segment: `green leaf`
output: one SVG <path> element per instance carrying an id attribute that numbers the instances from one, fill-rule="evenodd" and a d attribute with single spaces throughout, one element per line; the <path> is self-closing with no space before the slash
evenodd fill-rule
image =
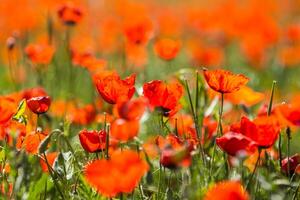
<path id="1" fill-rule="evenodd" d="M 0 162 L 4 162 L 5 156 L 5 151 L 6 150 L 2 149 L 0 151 Z"/>
<path id="2" fill-rule="evenodd" d="M 70 128 L 71 122 L 67 120 L 65 120 L 64 123 L 64 128 L 63 126 L 64 130 L 64 134 L 65 136 L 69 136 L 69 134 L 70 130 L 69 132 Z"/>
<path id="3" fill-rule="evenodd" d="M 38 150 L 40 154 L 45 152 L 46 151 L 49 144 L 51 140 L 51 138 L 53 134 L 50 133 L 49 135 L 45 137 L 45 138 L 40 144 Z"/>
<path id="4" fill-rule="evenodd" d="M 16 114 L 13 116 L 13 120 L 15 120 L 21 123 L 24 123 L 26 126 L 27 122 L 27 116 L 25 115 L 24 114 L 27 106 L 26 101 L 26 99 L 23 99 L 19 104 Z"/>
<path id="5" fill-rule="evenodd" d="M 53 182 L 49 179 L 48 178 L 47 174 L 44 173 L 41 177 L 37 182 L 32 181 L 30 185 L 28 197 L 28 199 L 40 199 L 40 195 L 44 196 L 45 188 L 46 183 L 47 185 L 46 192 L 49 192 L 53 187 Z"/>

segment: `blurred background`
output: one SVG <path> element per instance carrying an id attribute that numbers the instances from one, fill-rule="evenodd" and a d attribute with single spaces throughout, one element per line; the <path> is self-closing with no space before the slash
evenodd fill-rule
<path id="1" fill-rule="evenodd" d="M 296 0 L 213 0 L 209 1 L 189 0 L 182 1 L 168 0 L 164 1 L 142 0 L 78 0 L 71 3 L 82 10 L 82 20 L 71 28 L 70 46 L 73 52 L 93 54 L 100 58 L 105 60 L 110 67 L 139 72 L 145 69 L 148 73 L 145 79 L 160 78 L 170 71 L 174 71 L 180 68 L 193 67 L 201 69 L 201 67 L 214 68 L 220 67 L 247 74 L 251 79 L 250 85 L 263 90 L 271 87 L 272 79 L 277 80 L 280 88 L 280 92 L 285 94 L 289 91 L 299 89 L 300 84 L 298 80 L 300 59 L 300 25 L 299 21 L 300 1 Z M 16 37 L 22 51 L 28 44 L 52 39 L 56 51 L 65 35 L 65 26 L 59 21 L 57 11 L 60 5 L 66 1 L 59 0 L 1 0 L 0 11 L 1 72 L 1 92 L 13 89 L 9 82 L 7 46 L 7 38 Z M 155 58 L 152 45 L 157 39 L 166 37 L 180 41 L 180 51 L 178 56 L 167 64 Z M 19 67 L 15 71 L 16 80 L 30 86 L 35 85 L 31 80 L 29 71 L 25 68 L 26 60 L 21 50 L 14 53 L 14 62 L 18 62 Z M 134 39 L 135 35 L 129 32 L 133 27 L 143 34 L 142 41 L 129 41 Z M 55 55 L 54 61 L 59 62 L 59 55 Z M 166 73 L 156 73 L 158 68 Z M 167 67 L 161 68 L 162 64 Z"/>

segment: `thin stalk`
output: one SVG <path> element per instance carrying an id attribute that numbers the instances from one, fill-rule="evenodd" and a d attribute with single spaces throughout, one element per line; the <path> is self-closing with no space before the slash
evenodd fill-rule
<path id="1" fill-rule="evenodd" d="M 158 200 L 160 196 L 161 184 L 161 175 L 162 171 L 161 168 L 162 168 L 160 163 L 159 169 L 159 173 L 158 184 L 158 189 L 157 198 Z"/>
<path id="2" fill-rule="evenodd" d="M 287 175 L 289 179 L 290 177 L 290 145 L 291 135 L 291 131 L 289 127 L 288 126 L 286 130 L 287 138 L 287 158 L 288 162 L 287 163 Z"/>
<path id="3" fill-rule="evenodd" d="M 109 158 L 109 136 L 110 132 L 109 134 L 110 128 L 109 124 L 107 127 L 106 136 L 106 143 L 105 152 L 105 156 L 108 161 Z"/>
<path id="4" fill-rule="evenodd" d="M 175 135 L 178 136 L 178 120 L 179 119 L 175 118 Z"/>
<path id="5" fill-rule="evenodd" d="M 142 185 L 140 183 L 139 186 L 138 186 L 140 194 L 142 199 L 144 199 L 145 196 L 144 195 L 143 188 L 142 190 Z"/>
<path id="6" fill-rule="evenodd" d="M 293 196 L 293 199 L 291 200 L 296 200 L 297 198 L 300 186 L 300 180 L 297 186 L 296 190 Z"/>
<path id="7" fill-rule="evenodd" d="M 279 155 L 279 165 L 281 169 L 282 167 L 282 148 L 281 150 L 282 143 L 281 145 L 282 141 L 282 137 L 280 132 L 279 135 L 278 147 Z"/>
<path id="8" fill-rule="evenodd" d="M 55 173 L 54 169 L 51 167 L 47 159 L 47 157 L 44 151 L 42 154 L 42 158 L 43 157 L 48 169 L 48 171 L 52 179 L 55 186 L 59 193 L 62 198 L 62 199 L 66 199 L 65 198 L 61 190 L 60 191 L 59 183 L 58 185 L 57 181 L 54 176 L 53 172 Z M 38 129 L 39 119 L 40 115 L 38 114 L 37 113 L 36 128 L 36 134 L 38 134 Z M 42 140 L 39 137 L 40 141 Z"/>
<path id="9" fill-rule="evenodd" d="M 267 115 L 270 116 L 272 109 L 273 100 L 274 96 L 275 88 L 277 82 L 274 80 L 272 84 L 271 93 L 270 101 L 268 107 Z"/>
<path id="10" fill-rule="evenodd" d="M 218 126 L 219 130 L 218 133 L 220 137 L 223 133 L 222 122 L 223 113 L 224 99 L 224 95 L 225 94 L 221 93 L 221 102 L 219 110 L 219 115 Z"/>
<path id="11" fill-rule="evenodd" d="M 255 173 L 256 173 L 258 166 L 259 161 L 260 161 L 261 155 L 261 151 L 260 147 L 258 151 L 258 155 L 257 162 L 256 160 L 255 166 L 252 173 L 251 173 L 250 177 L 246 186 L 246 191 L 248 189 L 249 185 L 251 182 L 253 178 Z"/>
<path id="12" fill-rule="evenodd" d="M 223 132 L 222 125 L 223 108 L 224 104 L 224 95 L 225 94 L 221 93 L 221 100 L 219 110 L 218 126 L 217 129 L 217 136 L 221 136 Z M 214 162 L 215 155 L 216 151 L 216 139 L 215 139 L 213 148 L 213 152 L 210 164 L 210 168 L 209 173 L 211 178 L 212 169 Z"/>
<path id="13" fill-rule="evenodd" d="M 194 108 L 192 100 L 190 91 L 187 80 L 185 80 L 185 84 L 188 95 L 188 99 L 189 99 L 190 106 L 194 121 L 197 135 L 197 137 L 199 141 L 199 146 L 201 154 L 202 160 L 204 164 L 206 163 L 205 160 L 205 156 L 202 146 L 201 139 L 202 141 L 200 134 L 198 122 L 198 118 Z"/>

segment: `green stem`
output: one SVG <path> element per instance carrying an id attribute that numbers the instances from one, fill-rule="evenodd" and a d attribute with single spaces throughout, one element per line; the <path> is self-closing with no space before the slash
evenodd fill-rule
<path id="1" fill-rule="evenodd" d="M 105 156 L 108 161 L 109 158 L 109 136 L 110 132 L 109 134 L 110 128 L 108 124 L 106 134 L 106 143 L 105 152 Z"/>
<path id="2" fill-rule="evenodd" d="M 300 186 L 300 180 L 297 186 L 296 190 L 293 196 L 293 200 L 296 200 L 297 198 Z"/>
<path id="3" fill-rule="evenodd" d="M 290 177 L 290 143 L 291 135 L 291 131 L 289 127 L 288 126 L 286 130 L 287 138 L 287 161 L 288 159 L 287 166 L 287 175 L 289 179 Z"/>
<path id="4" fill-rule="evenodd" d="M 270 116 L 272 109 L 273 100 L 274 96 L 275 88 L 277 82 L 274 80 L 272 84 L 271 93 L 270 101 L 268 107 L 267 115 Z"/>
<path id="5" fill-rule="evenodd" d="M 279 165 L 281 169 L 282 165 L 282 153 L 281 144 L 282 143 L 281 139 L 282 141 L 281 134 L 280 132 L 279 135 L 278 147 L 279 155 Z"/>
<path id="6" fill-rule="evenodd" d="M 161 175 L 162 171 L 161 168 L 162 168 L 160 163 L 159 169 L 159 173 L 158 184 L 158 189 L 157 198 L 158 200 L 160 196 L 161 184 Z"/>
<path id="7" fill-rule="evenodd" d="M 221 136 L 223 134 L 222 123 L 223 110 L 224 102 L 224 95 L 225 94 L 221 93 L 221 100 L 219 110 L 218 126 L 217 129 L 217 136 Z M 213 152 L 210 164 L 210 168 L 209 172 L 210 176 L 209 176 L 211 179 L 212 175 L 212 170 L 214 162 L 215 155 L 216 151 L 216 139 L 215 137 L 213 148 Z"/>
<path id="8" fill-rule="evenodd" d="M 193 118 L 195 124 L 196 134 L 197 132 L 197 137 L 199 141 L 199 146 L 200 150 L 203 163 L 206 164 L 205 160 L 205 156 L 202 145 L 202 135 L 201 137 L 199 129 L 197 113 L 195 111 L 192 100 L 190 91 L 187 80 L 185 80 L 185 84 L 188 95 L 188 97 Z"/>
<path id="9" fill-rule="evenodd" d="M 258 154 L 257 162 L 256 160 L 255 166 L 252 173 L 251 173 L 250 177 L 246 186 L 246 191 L 248 189 L 249 185 L 251 182 L 253 178 L 255 173 L 256 173 L 259 161 L 260 161 L 261 155 L 261 150 L 259 147 Z"/>

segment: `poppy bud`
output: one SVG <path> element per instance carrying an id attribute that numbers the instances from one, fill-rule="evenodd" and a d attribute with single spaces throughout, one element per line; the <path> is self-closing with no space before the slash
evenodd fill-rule
<path id="1" fill-rule="evenodd" d="M 170 169 L 174 169 L 182 165 L 184 162 L 185 161 L 190 159 L 190 155 L 188 149 L 184 147 L 179 149 L 173 149 L 173 148 L 169 146 L 162 150 L 161 155 L 160 161 L 161 165 L 165 167 Z"/>
<path id="2" fill-rule="evenodd" d="M 42 114 L 48 111 L 49 108 L 51 103 L 51 100 L 49 96 L 41 96 L 37 97 L 34 97 L 27 100 L 27 104 L 30 110 L 36 114 Z"/>
<path id="3" fill-rule="evenodd" d="M 294 154 L 296 155 L 291 156 L 288 160 L 288 158 L 283 159 L 281 163 L 282 164 L 281 169 L 283 171 L 287 173 L 288 171 L 288 167 L 291 175 L 292 174 L 296 171 L 300 171 L 296 169 L 300 163 L 300 155 L 298 154 Z M 288 165 L 288 161 L 289 159 L 289 168 Z"/>
<path id="4" fill-rule="evenodd" d="M 16 39 L 13 37 L 9 37 L 6 42 L 7 48 L 7 49 L 11 51 L 12 50 L 14 49 L 16 43 Z"/>
<path id="5" fill-rule="evenodd" d="M 92 153 L 99 151 L 102 151 L 104 148 L 105 150 L 106 142 L 106 132 L 103 130 L 98 131 L 94 130 L 92 131 L 82 130 L 81 132 L 80 130 L 79 136 L 80 142 L 82 146 L 87 152 Z"/>

